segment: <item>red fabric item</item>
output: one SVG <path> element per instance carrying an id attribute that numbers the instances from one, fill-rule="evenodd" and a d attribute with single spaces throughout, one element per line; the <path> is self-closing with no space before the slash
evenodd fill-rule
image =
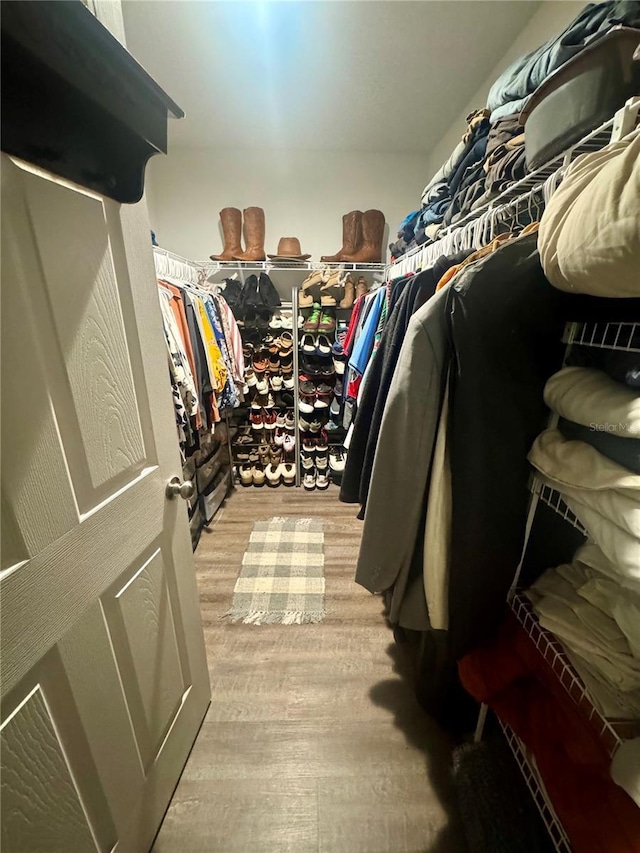
<path id="1" fill-rule="evenodd" d="M 510 614 L 493 642 L 468 654 L 458 664 L 460 679 L 469 693 L 492 708 L 501 720 L 508 724 L 534 755 L 541 776 L 575 853 L 640 853 L 640 811 L 630 797 L 611 780 L 610 773 L 611 758 L 596 733 L 568 696 L 516 618 Z"/>
<path id="2" fill-rule="evenodd" d="M 364 296 L 360 296 L 356 300 L 353 307 L 349 324 L 343 345 L 343 350 L 348 357 L 351 353 L 354 335 L 358 324 L 364 302 Z"/>

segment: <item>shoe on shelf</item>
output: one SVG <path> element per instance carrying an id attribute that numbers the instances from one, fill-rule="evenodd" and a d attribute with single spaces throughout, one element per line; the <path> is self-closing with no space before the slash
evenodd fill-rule
<path id="1" fill-rule="evenodd" d="M 342 320 L 341 319 L 338 323 L 335 334 L 335 338 L 336 342 L 341 348 L 341 353 L 345 342 L 348 329 L 348 323 Z"/>
<path id="2" fill-rule="evenodd" d="M 346 356 L 333 356 L 333 363 L 335 370 L 336 374 L 343 375 L 345 371 L 347 361 Z"/>
<path id="3" fill-rule="evenodd" d="M 351 273 L 347 273 L 344 280 L 344 296 L 339 305 L 340 308 L 345 309 L 349 309 L 353 306 L 355 298 L 355 285 Z"/>
<path id="4" fill-rule="evenodd" d="M 356 298 L 365 295 L 369 290 L 369 286 L 364 276 L 360 275 L 358 279 L 356 285 Z"/>
<path id="5" fill-rule="evenodd" d="M 322 428 L 322 422 L 316 418 L 308 424 L 308 431 L 315 433 L 319 433 Z"/>
<path id="6" fill-rule="evenodd" d="M 316 439 L 316 452 L 319 453 L 328 452 L 328 437 L 327 433 L 325 429 L 321 429 L 319 435 Z"/>
<path id="7" fill-rule="evenodd" d="M 262 348 L 253 353 L 253 368 L 256 374 L 262 374 L 267 370 L 269 362 L 269 354 L 268 349 Z"/>
<path id="8" fill-rule="evenodd" d="M 267 431 L 272 431 L 276 429 L 277 412 L 272 408 L 264 411 L 263 418 L 263 422 L 264 426 Z"/>
<path id="9" fill-rule="evenodd" d="M 245 368 L 245 381 L 248 386 L 251 387 L 255 386 L 257 382 L 256 374 L 251 367 Z"/>
<path id="10" fill-rule="evenodd" d="M 258 394 L 265 395 L 269 392 L 269 384 L 268 379 L 264 373 L 261 378 L 256 382 L 255 388 Z"/>
<path id="11" fill-rule="evenodd" d="M 251 486 L 253 483 L 252 467 L 249 463 L 245 463 L 238 467 L 238 472 L 240 480 L 242 486 Z"/>
<path id="12" fill-rule="evenodd" d="M 282 477 L 282 466 L 280 465 L 269 464 L 266 467 L 264 472 L 266 480 L 268 486 L 272 487 L 276 487 L 280 484 Z"/>
<path id="13" fill-rule="evenodd" d="M 268 444 L 262 443 L 257 449 L 259 461 L 260 465 L 264 466 L 270 462 L 270 448 Z"/>
<path id="14" fill-rule="evenodd" d="M 306 434 L 302 436 L 302 451 L 308 455 L 314 455 L 316 451 L 316 438 Z"/>
<path id="15" fill-rule="evenodd" d="M 306 470 L 310 469 L 314 467 L 314 456 L 310 455 L 303 452 L 301 456 L 301 462 L 302 468 Z"/>
<path id="16" fill-rule="evenodd" d="M 291 330 L 293 327 L 293 319 L 291 311 L 281 311 L 281 325 L 282 329 Z"/>
<path id="17" fill-rule="evenodd" d="M 270 322 L 269 321 L 269 326 L 271 329 L 278 330 L 282 328 L 282 318 L 279 314 L 274 314 Z"/>
<path id="18" fill-rule="evenodd" d="M 318 330 L 321 319 L 321 305 L 314 302 L 312 311 L 309 317 L 303 323 L 303 328 L 304 332 L 311 333 L 317 332 Z"/>
<path id="19" fill-rule="evenodd" d="M 262 408 L 255 409 L 253 403 L 251 409 L 249 413 L 249 419 L 251 426 L 254 431 L 260 431 L 264 428 L 263 413 Z"/>
<path id="20" fill-rule="evenodd" d="M 281 466 L 284 485 L 289 486 L 295 485 L 295 468 L 294 464 L 284 462 Z"/>
<path id="21" fill-rule="evenodd" d="M 311 469 L 305 472 L 303 479 L 303 487 L 307 490 L 311 491 L 311 490 L 315 489 L 316 483 L 316 478 L 315 469 Z"/>
<path id="22" fill-rule="evenodd" d="M 283 445 L 283 449 L 285 454 L 289 454 L 294 452 L 296 443 L 295 435 L 290 434 L 286 434 Z"/>
<path id="23" fill-rule="evenodd" d="M 272 374 L 278 372 L 280 368 L 280 359 L 277 350 L 274 352 L 270 351 L 269 356 L 269 370 Z"/>
<path id="24" fill-rule="evenodd" d="M 316 410 L 329 409 L 333 396 L 331 391 L 328 393 L 321 393 L 319 389 L 315 400 L 314 407 Z"/>
<path id="25" fill-rule="evenodd" d="M 315 484 L 317 489 L 321 490 L 328 489 L 329 484 L 328 470 L 318 471 Z"/>
<path id="26" fill-rule="evenodd" d="M 292 373 L 288 376 L 283 376 L 283 385 L 284 389 L 291 390 L 294 388 L 294 382 L 293 375 Z"/>
<path id="27" fill-rule="evenodd" d="M 311 421 L 308 420 L 301 415 L 300 414 L 299 421 L 300 430 L 304 432 L 311 432 Z"/>
<path id="28" fill-rule="evenodd" d="M 253 485 L 259 487 L 264 485 L 265 479 L 265 473 L 263 468 L 259 465 L 255 465 L 252 469 L 252 473 Z"/>
<path id="29" fill-rule="evenodd" d="M 346 454 L 340 449 L 333 453 L 329 453 L 329 461 L 330 467 L 332 472 L 341 473 L 344 471 L 346 459 Z"/>
<path id="30" fill-rule="evenodd" d="M 293 368 L 293 350 L 286 350 L 284 351 L 280 351 L 279 355 L 279 359 L 281 372 L 285 373 L 291 371 Z"/>
<path id="31" fill-rule="evenodd" d="M 275 445 L 282 447 L 284 444 L 285 434 L 282 428 L 276 428 L 274 439 Z"/>
<path id="32" fill-rule="evenodd" d="M 279 338 L 279 346 L 278 348 L 280 353 L 292 350 L 293 346 L 293 334 L 289 331 L 283 331 Z"/>
<path id="33" fill-rule="evenodd" d="M 270 461 L 272 465 L 277 465 L 281 463 L 283 458 L 283 448 L 272 445 L 270 449 Z"/>
<path id="34" fill-rule="evenodd" d="M 324 276 L 322 270 L 313 270 L 301 285 L 300 295 L 306 298 L 311 297 L 312 302 L 320 302 L 321 290 Z"/>
<path id="35" fill-rule="evenodd" d="M 316 402 L 316 398 L 315 394 L 306 394 L 300 396 L 298 405 L 299 411 L 303 414 L 308 415 L 313 414 Z"/>
<path id="36" fill-rule="evenodd" d="M 317 331 L 326 335 L 330 335 L 335 332 L 336 324 L 335 316 L 323 310 L 317 327 Z"/>
<path id="37" fill-rule="evenodd" d="M 327 452 L 317 452 L 315 458 L 316 467 L 320 470 L 326 470 L 329 464 L 329 460 Z"/>
<path id="38" fill-rule="evenodd" d="M 283 379 L 281 375 L 272 375 L 270 378 L 270 385 L 272 390 L 276 391 L 280 391 L 283 386 Z"/>
<path id="39" fill-rule="evenodd" d="M 342 398 L 343 392 L 343 380 L 342 376 L 337 376 L 336 379 L 334 389 L 334 393 L 337 398 Z"/>
<path id="40" fill-rule="evenodd" d="M 295 430 L 295 418 L 293 412 L 287 412 L 285 416 L 285 428 L 288 430 Z"/>
<path id="41" fill-rule="evenodd" d="M 302 336 L 301 343 L 301 348 L 303 352 L 308 355 L 314 355 L 316 352 L 316 345 L 314 337 L 311 333 L 306 333 Z"/>
<path id="42" fill-rule="evenodd" d="M 345 291 L 343 281 L 344 275 L 341 269 L 337 269 L 332 272 L 325 283 L 321 286 L 321 306 L 336 306 L 339 301 L 343 298 Z"/>
<path id="43" fill-rule="evenodd" d="M 332 351 L 330 342 L 328 337 L 324 334 L 319 334 L 317 338 L 316 345 L 316 351 L 318 355 L 323 357 L 330 356 Z"/>
<path id="44" fill-rule="evenodd" d="M 339 417 L 341 406 L 338 398 L 334 396 L 332 400 L 330 405 L 329 412 L 331 419 L 336 419 Z"/>
<path id="45" fill-rule="evenodd" d="M 279 430 L 283 430 L 286 425 L 286 413 L 281 411 L 282 412 L 278 412 L 276 419 L 276 428 Z"/>

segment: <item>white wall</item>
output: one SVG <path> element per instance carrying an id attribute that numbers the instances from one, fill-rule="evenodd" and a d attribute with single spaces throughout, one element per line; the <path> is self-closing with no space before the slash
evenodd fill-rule
<path id="1" fill-rule="evenodd" d="M 313 260 L 319 260 L 320 254 L 334 254 L 342 245 L 342 215 L 354 209 L 378 208 L 384 212 L 393 239 L 399 223 L 407 213 L 419 206 L 420 192 L 427 178 L 427 155 L 404 153 L 315 151 L 228 151 L 209 149 L 174 148 L 167 156 L 159 155 L 152 158 L 148 168 L 147 195 L 152 227 L 161 246 L 190 258 L 204 260 L 223 249 L 219 228 L 219 210 L 228 206 L 243 208 L 256 205 L 264 208 L 266 219 L 266 251 L 274 254 L 281 236 L 298 236 L 304 253 L 311 253 Z"/>
<path id="2" fill-rule="evenodd" d="M 430 152 L 427 170 L 429 178 L 436 173 L 460 140 L 465 128 L 465 117 L 474 110 L 485 106 L 488 93 L 493 83 L 513 60 L 535 49 L 547 40 L 560 33 L 567 25 L 585 6 L 587 2 L 573 2 L 573 0 L 544 0 L 539 9 L 532 17 L 529 22 L 473 96 L 461 112 L 459 117 L 446 131 L 439 142 Z"/>

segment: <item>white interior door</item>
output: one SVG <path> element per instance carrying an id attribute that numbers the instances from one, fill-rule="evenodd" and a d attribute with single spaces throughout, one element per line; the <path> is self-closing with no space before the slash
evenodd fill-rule
<path id="1" fill-rule="evenodd" d="M 21 166 L 2 156 L 2 569 L 0 589 L 2 611 L 1 846 L 3 853 L 81 853 L 96 851 L 148 851 L 208 706 L 210 691 L 185 503 L 165 498 L 166 482 L 181 470 L 145 204 L 125 207 Z"/>

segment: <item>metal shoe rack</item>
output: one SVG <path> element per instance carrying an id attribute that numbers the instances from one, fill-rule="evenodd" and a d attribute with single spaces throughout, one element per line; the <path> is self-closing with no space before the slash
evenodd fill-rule
<path id="1" fill-rule="evenodd" d="M 440 255 L 454 253 L 463 249 L 478 249 L 490 243 L 497 235 L 511 231 L 516 233 L 529 223 L 540 218 L 547 202 L 560 183 L 569 164 L 582 154 L 598 150 L 633 130 L 640 116 L 640 98 L 634 98 L 611 119 L 543 166 L 510 187 L 485 207 L 472 211 L 453 227 L 443 230 L 436 241 L 415 249 L 387 267 L 387 280 L 398 278 L 431 266 Z M 543 502 L 586 538 L 587 531 L 564 502 L 560 493 L 540 481 L 533 475 L 531 481 L 531 497 L 521 562 L 517 568 L 508 599 L 509 607 L 531 639 L 560 687 L 569 697 L 612 757 L 624 740 L 640 736 L 640 721 L 609 719 L 602 715 L 589 695 L 589 691 L 553 634 L 542 627 L 529 600 L 518 584 L 537 508 Z M 571 853 L 571 845 L 546 791 L 534 758 L 509 726 L 498 720 L 556 850 L 562 853 Z M 566 345 L 565 360 L 572 344 L 640 353 L 640 322 L 576 322 L 567 324 L 563 338 Z M 475 738 L 481 739 L 488 709 L 481 705 Z M 551 415 L 549 426 L 554 428 L 559 417 Z"/>
<path id="2" fill-rule="evenodd" d="M 294 410 L 295 428 L 295 454 L 294 461 L 296 473 L 295 486 L 300 487 L 302 483 L 301 470 L 301 440 L 298 377 L 300 373 L 299 349 L 300 345 L 300 332 L 297 320 L 300 312 L 299 295 L 302 282 L 311 272 L 327 268 L 338 269 L 356 274 L 366 274 L 383 273 L 387 267 L 381 263 L 356 264 L 350 263 L 329 264 L 318 262 L 273 262 L 269 261 L 257 262 L 213 262 L 202 263 L 203 275 L 210 281 L 218 274 L 229 276 L 235 273 L 244 284 L 245 275 L 263 272 L 268 274 L 277 273 L 297 273 L 295 280 L 291 287 L 291 301 L 283 301 L 281 307 L 292 312 L 293 321 L 291 330 L 293 339 Z"/>

